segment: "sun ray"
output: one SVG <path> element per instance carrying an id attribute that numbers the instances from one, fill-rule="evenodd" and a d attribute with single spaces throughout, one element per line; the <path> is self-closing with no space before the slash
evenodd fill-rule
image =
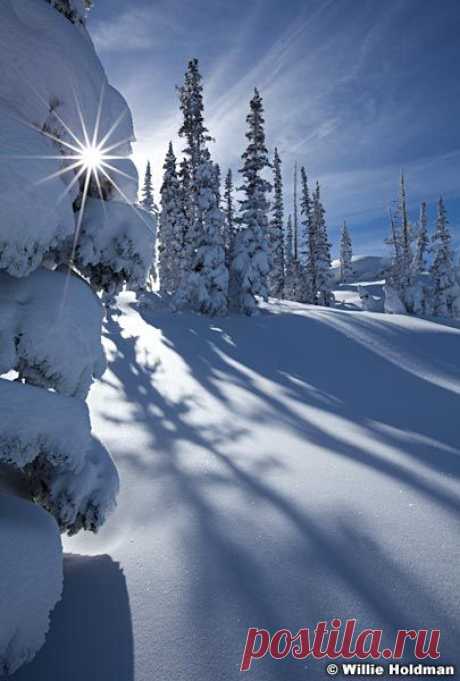
<path id="1" fill-rule="evenodd" d="M 119 147 L 125 144 L 133 141 L 132 135 L 123 139 L 109 146 L 105 147 L 104 146 L 105 153 L 109 153 L 118 147 Z"/>
<path id="2" fill-rule="evenodd" d="M 128 110 L 128 108 L 122 111 L 122 112 L 99 143 L 99 147 L 103 148 L 105 144 L 110 138 L 115 131 L 119 126 L 121 123 L 123 119 L 127 114 Z"/>
<path id="3" fill-rule="evenodd" d="M 105 93 L 105 82 L 103 81 L 99 98 L 98 107 L 97 111 L 95 124 L 93 133 L 92 146 L 95 147 L 98 145 L 99 130 Z"/>
<path id="4" fill-rule="evenodd" d="M 86 125 L 76 91 L 75 91 L 74 87 L 72 87 L 76 108 L 82 129 L 83 134 L 85 142 L 82 147 L 86 146 L 88 149 L 91 145 Z"/>
<path id="5" fill-rule="evenodd" d="M 104 155 L 104 159 L 101 163 L 101 165 L 105 167 L 134 182 L 137 182 L 137 178 L 131 175 L 106 162 L 105 159 L 106 158 Z"/>
<path id="6" fill-rule="evenodd" d="M 137 209 L 135 205 L 130 201 L 121 189 L 109 174 L 105 172 L 104 168 L 101 167 L 100 170 L 111 183 L 119 193 L 124 200 L 126 204 L 130 207 L 136 215 L 144 224 L 147 228 L 150 233 L 154 234 L 154 231 L 151 226 L 147 221 Z"/>
<path id="7" fill-rule="evenodd" d="M 65 167 L 45 177 L 38 180 L 34 183 L 37 186 L 41 185 L 54 179 L 58 177 L 66 174 L 66 173 L 79 167 L 82 165 L 81 159 L 71 165 Z"/>
<path id="8" fill-rule="evenodd" d="M 64 198 L 69 194 L 72 188 L 80 179 L 81 175 L 87 170 L 82 166 L 80 170 L 66 187 L 64 191 L 60 194 L 57 200 L 56 205 L 59 205 Z"/>

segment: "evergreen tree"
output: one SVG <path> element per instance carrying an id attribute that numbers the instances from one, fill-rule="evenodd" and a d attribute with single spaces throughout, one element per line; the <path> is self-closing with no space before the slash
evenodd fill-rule
<path id="1" fill-rule="evenodd" d="M 143 185 L 141 195 L 141 204 L 143 208 L 149 212 L 153 213 L 158 214 L 158 209 L 155 203 L 154 197 L 152 177 L 150 161 L 148 161 L 146 167 Z"/>
<path id="2" fill-rule="evenodd" d="M 401 236 L 391 208 L 389 208 L 388 211 L 390 227 L 390 233 L 388 237 L 385 241 L 387 245 L 391 246 L 392 250 L 391 264 L 386 273 L 386 284 L 396 291 L 396 292 L 401 299 L 403 292 L 403 287 L 402 272 L 403 268 L 402 249 Z"/>
<path id="3" fill-rule="evenodd" d="M 293 234 L 292 215 L 289 214 L 286 228 L 285 251 L 285 275 L 284 298 L 288 300 L 295 300 L 295 284 L 294 279 L 295 277 L 293 255 Z"/>
<path id="4" fill-rule="evenodd" d="M 285 267 L 284 244 L 284 232 L 283 228 L 284 220 L 283 191 L 281 168 L 281 160 L 275 147 L 273 166 L 274 182 L 273 181 L 274 195 L 274 201 L 272 211 L 272 217 L 269 227 L 269 245 L 271 261 L 271 267 L 268 280 L 270 294 L 278 299 L 283 297 L 285 283 L 284 278 Z"/>
<path id="5" fill-rule="evenodd" d="M 183 86 L 179 88 L 179 92 L 180 108 L 183 115 L 183 122 L 179 132 L 179 136 L 184 137 L 187 145 L 184 152 L 189 160 L 189 164 L 191 171 L 192 182 L 194 181 L 197 171 L 203 160 L 203 154 L 207 149 L 208 142 L 213 141 L 204 124 L 204 111 L 202 77 L 199 71 L 199 64 L 197 59 L 193 59 L 189 61 L 187 70 L 185 74 Z"/>
<path id="6" fill-rule="evenodd" d="M 405 182 L 404 174 L 401 172 L 400 185 L 399 211 L 401 244 L 401 252 L 403 271 L 403 276 L 406 286 L 410 286 L 410 276 L 412 261 L 412 252 L 411 248 L 412 236 L 412 228 L 408 216 Z"/>
<path id="7" fill-rule="evenodd" d="M 245 199 L 240 201 L 241 209 L 240 222 L 242 226 L 235 238 L 231 264 L 230 301 L 233 309 L 252 314 L 256 309 L 256 296 L 260 296 L 266 301 L 268 297 L 267 279 L 270 267 L 270 262 L 267 239 L 269 205 L 266 194 L 271 191 L 271 184 L 262 177 L 263 170 L 270 166 L 265 140 L 263 109 L 263 101 L 256 88 L 255 93 L 250 103 L 250 112 L 247 119 L 249 129 L 246 134 L 249 144 L 242 156 L 243 166 L 240 171 L 244 178 L 244 183 L 241 189 L 245 194 Z"/>
<path id="8" fill-rule="evenodd" d="M 308 303 L 314 302 L 314 291 L 311 270 L 308 266 L 309 262 L 310 244 L 310 233 L 312 229 L 312 203 L 309 192 L 307 175 L 304 166 L 301 169 L 301 219 L 302 229 L 300 235 L 299 258 L 300 264 L 298 269 L 299 273 L 298 298 L 301 302 Z"/>
<path id="9" fill-rule="evenodd" d="M 325 211 L 320 198 L 320 187 L 318 182 L 313 197 L 313 215 L 312 220 L 314 227 L 314 255 L 316 275 L 316 285 L 317 297 L 316 302 L 321 305 L 330 306 L 333 296 L 332 292 L 331 261 L 330 244 L 328 238 L 327 229 L 325 219 Z"/>
<path id="10" fill-rule="evenodd" d="M 221 171 L 220 167 L 218 163 L 214 163 L 215 179 L 215 184 L 216 190 L 217 204 L 220 209 L 221 205 Z"/>
<path id="11" fill-rule="evenodd" d="M 298 202 L 297 198 L 298 182 L 297 165 L 296 161 L 294 168 L 293 195 L 293 245 L 294 259 L 297 263 L 299 260 L 299 236 L 298 213 Z"/>
<path id="12" fill-rule="evenodd" d="M 340 252 L 340 279 L 342 283 L 346 283 L 350 281 L 353 273 L 352 268 L 352 244 L 350 235 L 345 220 L 341 231 Z"/>
<path id="13" fill-rule="evenodd" d="M 178 134 L 186 139 L 185 153 L 187 162 L 183 164 L 183 209 L 187 219 L 187 223 L 184 235 L 184 265 L 181 282 L 174 299 L 174 308 L 190 306 L 197 311 L 210 314 L 224 314 L 227 308 L 228 278 L 223 237 L 223 215 L 219 208 L 220 189 L 218 183 L 219 172 L 211 159 L 207 144 L 212 140 L 204 124 L 203 90 L 197 60 L 193 59 L 189 62 L 183 86 L 179 89 L 180 107 L 183 114 L 183 124 Z"/>
<path id="14" fill-rule="evenodd" d="M 224 199 L 224 241 L 226 253 L 226 261 L 229 263 L 232 246 L 236 231 L 233 198 L 233 181 L 231 168 L 229 169 L 225 178 Z"/>
<path id="15" fill-rule="evenodd" d="M 451 236 L 448 227 L 448 221 L 446 211 L 442 197 L 438 201 L 436 227 L 432 240 L 433 261 L 431 267 L 431 271 L 433 286 L 433 313 L 437 316 L 453 316 L 453 305 L 457 296 L 457 291 L 451 243 Z"/>
<path id="16" fill-rule="evenodd" d="M 412 265 L 413 273 L 415 277 L 426 270 L 426 255 L 429 245 L 428 225 L 427 216 L 427 207 L 426 202 L 422 202 L 420 208 L 420 212 L 418 228 L 416 240 L 416 247 Z"/>
<path id="17" fill-rule="evenodd" d="M 179 286 L 182 268 L 184 229 L 184 222 L 181 204 L 181 190 L 176 168 L 176 159 L 171 141 L 168 150 L 163 167 L 164 171 L 163 182 L 161 189 L 161 210 L 159 219 L 158 252 L 159 264 L 160 292 L 174 294 Z"/>
<path id="18" fill-rule="evenodd" d="M 225 260 L 225 252 L 223 236 L 223 230 L 224 216 L 218 205 L 218 192 L 216 167 L 209 158 L 204 157 L 196 173 L 197 186 L 199 191 L 198 198 L 198 217 L 202 225 L 196 251 L 193 257 L 192 268 L 186 279 L 184 288 L 177 298 L 176 303 L 179 307 L 189 305 L 195 310 L 202 313 L 214 315 L 221 315 L 227 313 L 228 281 L 228 270 Z"/>

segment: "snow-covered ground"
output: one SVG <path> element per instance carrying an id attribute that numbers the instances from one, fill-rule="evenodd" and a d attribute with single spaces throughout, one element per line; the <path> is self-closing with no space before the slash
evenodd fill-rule
<path id="1" fill-rule="evenodd" d="M 34 661 L 12 677 L 16 681 L 222 681 L 240 679 L 239 665 L 248 626 L 293 630 L 335 617 L 358 618 L 361 626 L 384 627 L 388 643 L 398 628 L 441 628 L 441 659 L 459 664 L 459 553 L 458 529 L 460 454 L 460 330 L 410 317 L 307 307 L 293 303 L 271 304 L 255 319 L 232 317 L 214 320 L 186 313 L 174 315 L 163 309 L 141 310 L 126 296 L 105 328 L 110 371 L 91 391 L 90 406 L 95 431 L 109 447 L 120 471 L 121 487 L 118 509 L 97 536 L 81 535 L 64 541 L 66 553 L 64 597 L 53 614 L 49 640 Z M 325 679 L 325 662 L 274 661 L 267 657 L 253 664 L 246 678 L 260 681 Z"/>

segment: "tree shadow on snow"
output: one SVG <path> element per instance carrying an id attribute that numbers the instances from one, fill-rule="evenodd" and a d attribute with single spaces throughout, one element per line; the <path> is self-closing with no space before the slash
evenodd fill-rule
<path id="1" fill-rule="evenodd" d="M 458 336 L 438 330 L 425 330 L 423 336 L 369 317 L 361 323 L 340 310 L 325 314 L 318 310 L 307 317 L 279 307 L 279 314 L 263 314 L 251 320 L 235 317 L 219 320 L 138 308 L 145 322 L 161 330 L 162 341 L 181 357 L 193 378 L 232 414 L 231 424 L 201 424 L 188 418 L 197 395 L 191 394 L 172 400 L 155 388 L 155 375 L 162 365 L 145 366 L 137 360 L 137 338 L 124 334 L 115 314 L 107 321 L 107 333 L 118 349 L 110 366 L 132 408 L 129 417 L 142 422 L 150 437 L 149 456 L 127 456 L 125 462 L 152 481 L 152 504 L 148 514 L 159 521 L 183 508 L 195 519 L 183 537 L 192 573 L 200 576 L 189 589 L 190 619 L 182 622 L 181 656 L 158 650 L 156 660 L 178 678 L 183 678 L 179 658 L 187 657 L 189 678 L 237 679 L 240 651 L 234 645 L 235 636 L 242 646 L 248 626 L 297 629 L 309 623 L 338 616 L 359 618 L 360 626 L 389 627 L 391 632 L 402 627 L 443 627 L 443 656 L 453 655 L 459 634 L 454 612 L 445 610 L 433 591 L 407 571 L 364 519 L 346 507 L 315 515 L 267 480 L 288 465 L 283 453 L 244 458 L 226 454 L 225 443 L 236 443 L 248 433 L 246 400 L 232 400 L 222 386 L 234 386 L 259 400 L 251 421 L 291 430 L 309 446 L 314 445 L 364 467 L 435 504 L 449 516 L 458 514 L 459 500 L 450 483 L 460 476 L 460 451 L 458 447 L 458 396 L 454 385 L 460 385 L 460 365 L 448 361 L 458 353 Z M 258 680 L 310 678 L 302 664 L 272 663 L 267 658 L 248 676 Z M 355 425 L 361 435 L 353 442 L 339 427 L 333 431 L 291 405 L 309 405 L 324 414 Z M 212 471 L 184 466 L 184 453 L 196 447 L 209 452 L 216 464 Z M 401 349 L 399 355 L 381 353 L 374 333 Z M 238 495 L 230 514 L 219 502 L 231 495 Z M 433 376 L 446 375 L 445 386 L 420 368 L 433 368 Z M 325 664 L 308 663 L 317 675 Z M 276 535 L 275 559 L 272 544 Z"/>
<path id="2" fill-rule="evenodd" d="M 119 566 L 108 555 L 88 556 L 65 554 L 64 559 L 64 589 L 62 598 L 51 615 L 50 627 L 45 644 L 34 660 L 11 677 L 12 681 L 134 681 L 133 640 L 130 608 L 125 578 Z"/>

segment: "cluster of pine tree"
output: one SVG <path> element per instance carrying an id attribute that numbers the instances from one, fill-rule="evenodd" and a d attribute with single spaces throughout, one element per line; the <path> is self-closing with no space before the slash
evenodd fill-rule
<path id="1" fill-rule="evenodd" d="M 185 140 L 184 156 L 179 164 L 171 142 L 164 163 L 158 238 L 158 266 L 160 293 L 170 298 L 173 309 L 187 308 L 213 315 L 224 314 L 229 310 L 251 314 L 256 310 L 258 297 L 266 301 L 269 296 L 329 306 L 332 300 L 331 255 L 319 183 L 310 197 L 305 168 L 301 167 L 300 225 L 298 206 L 297 167 L 294 178 L 294 221 L 290 215 L 285 225 L 281 161 L 277 148 L 271 161 L 265 141 L 263 100 L 255 88 L 247 118 L 247 147 L 242 155 L 241 184 L 237 189 L 242 197 L 235 208 L 233 176 L 231 170 L 227 172 L 222 196 L 220 167 L 212 160 L 209 147 L 212 139 L 205 125 L 202 80 L 197 59 L 189 61 L 183 85 L 178 90 L 183 122 L 178 135 Z M 153 196 L 151 169 L 148 163 L 142 196 L 142 205 L 149 211 L 157 211 Z M 351 269 L 351 242 L 348 237 L 349 255 L 345 270 Z M 273 172 L 273 185 L 266 178 L 267 172 Z M 270 205 L 269 196 L 273 190 L 273 199 Z"/>
<path id="2" fill-rule="evenodd" d="M 436 223 L 433 235 L 429 236 L 426 201 L 421 203 L 418 223 L 415 227 L 409 220 L 404 174 L 401 174 L 399 197 L 395 210 L 390 212 L 390 235 L 386 242 L 392 249 L 392 263 L 386 278 L 386 311 L 406 312 L 417 315 L 452 317 L 458 317 L 460 313 L 460 288 L 457 282 L 454 261 L 454 256 L 445 205 L 442 197 L 438 200 Z"/>

